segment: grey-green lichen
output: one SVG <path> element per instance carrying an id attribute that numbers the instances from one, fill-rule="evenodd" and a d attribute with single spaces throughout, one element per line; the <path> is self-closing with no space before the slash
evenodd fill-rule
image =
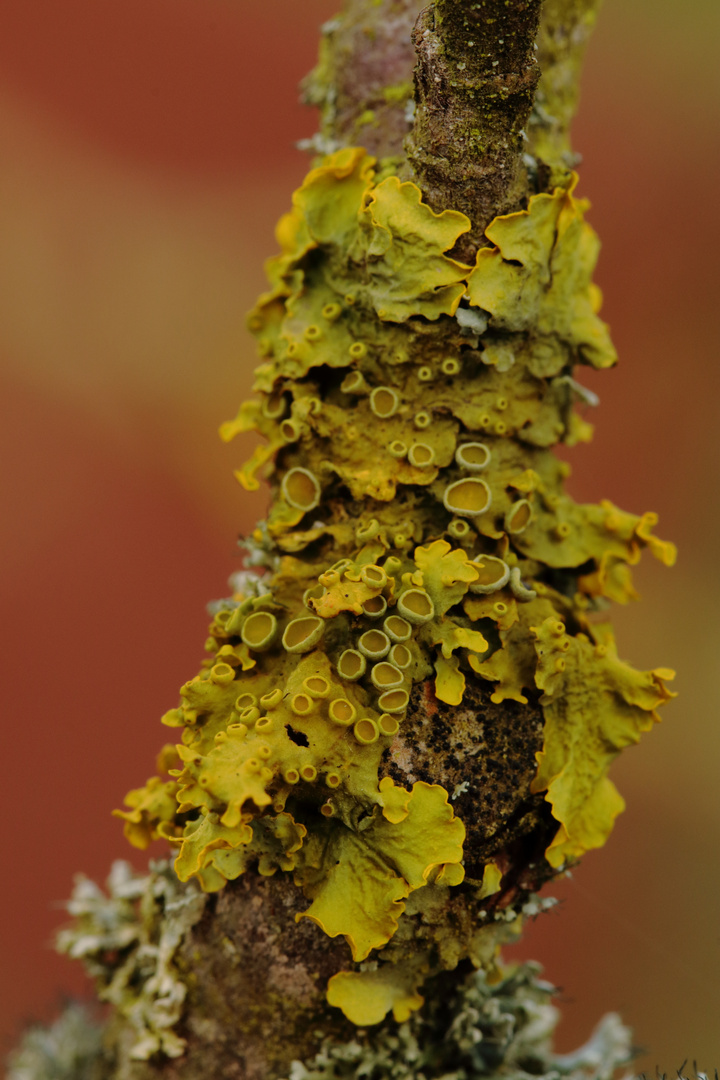
<path id="1" fill-rule="evenodd" d="M 172 1030 L 180 1018 L 187 989 L 173 963 L 174 954 L 184 935 L 201 918 L 207 898 L 193 882 L 181 884 L 167 861 L 151 862 L 148 875 L 136 874 L 126 862 L 116 861 L 107 880 L 107 895 L 86 876 L 78 875 L 72 897 L 66 907 L 76 922 L 58 933 L 57 948 L 72 957 L 82 959 L 88 972 L 97 982 L 99 1000 L 112 1004 L 128 1022 L 135 1035 L 130 1057 L 143 1060 L 159 1051 L 172 1058 L 183 1054 L 186 1042 Z"/>
<path id="2" fill-rule="evenodd" d="M 87 1009 L 76 1003 L 71 1003 L 50 1026 L 35 1025 L 27 1030 L 18 1048 L 8 1058 L 6 1080 L 103 1080 L 108 1074 L 110 1063 L 103 1050 L 103 1026 L 92 1018 Z"/>
<path id="3" fill-rule="evenodd" d="M 355 143 L 362 132 L 362 142 L 380 157 L 402 159 L 403 142 L 410 130 L 414 105 L 412 76 L 415 59 L 411 31 L 423 3 L 419 0 L 346 0 L 341 13 L 323 25 L 317 66 L 305 79 L 302 87 L 305 101 L 319 108 L 320 131 L 303 146 L 324 154 Z"/>
<path id="4" fill-rule="evenodd" d="M 533 173 L 544 167 L 550 170 L 550 182 L 557 181 L 564 169 L 572 168 L 579 158 L 570 147 L 570 124 L 575 113 L 579 94 L 580 72 L 586 46 L 596 22 L 600 0 L 544 0 L 537 42 L 537 54 L 541 75 L 536 91 L 531 112 L 526 125 L 527 142 L 525 163 Z"/>
<path id="5" fill-rule="evenodd" d="M 606 1015 L 588 1042 L 573 1053 L 560 1055 L 553 1052 L 552 1039 L 559 1013 L 552 1003 L 553 987 L 539 977 L 539 965 L 525 964 L 508 970 L 492 984 L 482 970 L 469 975 L 450 990 L 438 984 L 425 1010 L 399 1025 L 387 1021 L 369 1031 L 360 1028 L 350 1042 L 326 1039 L 313 1059 L 292 1062 L 287 1080 L 491 1080 L 608 1080 L 632 1058 L 631 1034 L 615 1014 Z M 103 1045 L 103 1028 L 80 1006 L 73 1004 L 49 1027 L 33 1026 L 8 1061 L 7 1080 L 103 1080 L 113 1074 L 114 1065 Z"/>
<path id="6" fill-rule="evenodd" d="M 400 1025 L 384 1024 L 368 1032 L 361 1029 L 352 1041 L 342 1044 L 327 1040 L 312 1061 L 293 1063 L 287 1080 L 439 1080 L 473 1080 L 487 1077 L 508 1080 L 608 1080 L 632 1058 L 631 1035 L 616 1014 L 608 1014 L 598 1025 L 589 1041 L 572 1054 L 558 1055 L 552 1051 L 552 1036 L 558 1020 L 558 1010 L 552 1005 L 553 987 L 539 978 L 539 966 L 527 963 L 513 970 L 491 985 L 483 971 L 474 972 L 452 990 L 449 998 L 439 985 L 425 1009 Z"/>

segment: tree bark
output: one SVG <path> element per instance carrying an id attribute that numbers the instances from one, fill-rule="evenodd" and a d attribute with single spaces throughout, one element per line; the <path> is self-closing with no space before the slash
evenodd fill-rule
<path id="1" fill-rule="evenodd" d="M 512 0 L 508 3 L 444 0 L 425 8 L 412 34 L 418 57 L 416 72 L 416 119 L 407 144 L 408 157 L 425 198 L 436 211 L 450 208 L 462 210 L 472 221 L 472 230 L 463 240 L 458 253 L 467 262 L 482 243 L 485 226 L 496 216 L 519 208 L 529 192 L 527 172 L 523 165 L 523 130 L 531 113 L 540 71 L 535 52 L 542 0 Z"/>
<path id="2" fill-rule="evenodd" d="M 313 147 L 322 152 L 345 146 L 363 145 L 370 153 L 380 158 L 394 158 L 401 162 L 404 156 L 403 145 L 409 129 L 408 106 L 413 104 L 413 75 L 415 55 L 411 34 L 424 0 L 384 0 L 370 5 L 364 0 L 347 0 L 340 16 L 325 24 L 322 33 L 318 66 L 303 82 L 304 101 L 320 108 L 320 130 Z"/>

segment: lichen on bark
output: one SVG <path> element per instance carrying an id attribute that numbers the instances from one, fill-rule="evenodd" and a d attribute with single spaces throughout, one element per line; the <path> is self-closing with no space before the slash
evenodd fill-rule
<path id="1" fill-rule="evenodd" d="M 530 114 L 540 73 L 535 47 L 542 5 L 541 0 L 512 0 L 508 3 L 440 0 L 424 10 L 412 34 L 418 57 L 416 72 L 416 117 L 407 145 L 408 158 L 427 202 L 437 211 L 450 207 L 466 212 L 473 225 L 461 249 L 465 258 L 483 242 L 483 231 L 493 217 L 517 209 L 529 193 L 527 172 L 522 161 L 523 131 Z"/>
<path id="2" fill-rule="evenodd" d="M 303 97 L 306 103 L 317 106 L 320 111 L 320 130 L 307 147 L 323 154 L 346 146 L 363 145 L 372 154 L 380 158 L 402 159 L 404 142 L 410 126 L 414 106 L 413 77 L 415 58 L 411 32 L 423 4 L 421 0 L 382 0 L 378 3 L 368 3 L 364 0 L 348 0 L 341 15 L 322 26 L 318 66 L 303 81 Z"/>
<path id="3" fill-rule="evenodd" d="M 570 127 L 578 105 L 582 64 L 586 47 L 596 22 L 601 0 L 545 0 L 537 40 L 539 65 L 541 74 L 527 126 L 527 153 L 546 165 L 553 171 L 571 168 L 577 164 L 579 156 L 572 151 L 570 140 Z"/>
<path id="4" fill-rule="evenodd" d="M 277 228 L 281 251 L 269 264 L 270 288 L 249 318 L 261 355 L 255 399 L 222 428 L 224 438 L 252 428 L 268 440 L 236 474 L 247 489 L 271 482 L 271 512 L 247 543 L 249 569 L 234 580 L 232 596 L 215 606 L 204 665 L 162 722 L 183 732 L 179 743 L 160 752 L 157 776 L 129 794 L 120 816 L 136 847 L 162 837 L 177 849 L 179 879 L 196 881 L 210 897 L 176 941 L 158 905 L 159 891 L 133 894 L 143 935 L 96 947 L 97 978 L 116 1011 L 106 1030 L 106 1053 L 114 1080 L 224 1076 L 248 1080 L 333 1074 L 358 1025 L 371 1025 L 390 1046 L 398 1023 L 430 1040 L 439 998 L 482 991 L 466 980 L 473 967 L 502 979 L 496 952 L 538 908 L 534 892 L 587 849 L 603 844 L 623 803 L 606 774 L 617 752 L 653 725 L 671 671 L 636 672 L 618 660 L 609 629 L 591 618 L 609 600 L 633 597 L 629 570 L 644 547 L 669 564 L 675 551 L 653 535 L 654 516 L 625 514 L 609 503 L 579 507 L 563 491 L 567 471 L 551 448 L 589 438 L 591 428 L 573 406 L 589 397 L 573 376 L 575 364 L 609 367 L 616 360 L 591 279 L 598 246 L 576 195 L 568 133 L 582 51 L 595 14 L 596 0 L 437 0 L 422 11 L 410 0 L 348 1 L 345 13 L 325 27 L 320 63 L 306 84 L 306 97 L 321 107 L 322 129 L 311 147 L 321 154 Z M 182 903 L 182 885 L 166 870 L 162 895 Z M 163 955 L 165 983 L 142 965 L 149 955 Z M 476 1062 L 463 1075 L 487 1075 Z"/>

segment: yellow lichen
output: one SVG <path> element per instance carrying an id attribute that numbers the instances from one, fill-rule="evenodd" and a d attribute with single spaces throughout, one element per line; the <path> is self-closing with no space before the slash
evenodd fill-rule
<path id="1" fill-rule="evenodd" d="M 377 1023 L 391 1008 L 400 1020 L 423 1001 L 418 993 L 431 951 L 407 970 L 398 960 L 405 909 L 434 926 L 436 953 L 449 968 L 465 957 L 490 966 L 497 936 L 490 928 L 439 929 L 438 912 L 463 880 L 463 827 L 440 786 L 417 781 L 409 792 L 387 776 L 387 760 L 402 760 L 406 713 L 424 699 L 428 718 L 462 704 L 468 685 L 491 692 L 493 702 L 515 701 L 542 709 L 546 729 L 533 790 L 545 793 L 559 826 L 546 858 L 556 868 L 603 842 L 622 803 L 606 775 L 614 755 L 653 724 L 668 672 L 639 673 L 618 661 L 609 638 L 588 617 L 608 599 L 633 598 L 631 571 L 645 548 L 669 566 L 675 548 L 653 536 L 656 516 L 627 514 L 610 504 L 578 505 L 563 491 L 569 469 L 551 449 L 589 435 L 589 424 L 573 411 L 578 394 L 572 365 L 610 366 L 616 360 L 591 279 L 598 243 L 574 194 L 576 178 L 490 224 L 473 267 L 448 255 L 471 222 L 460 212 L 434 213 L 415 184 L 390 175 L 376 183 L 373 157 L 355 147 L 329 155 L 308 174 L 277 230 L 280 253 L 268 263 L 269 288 L 248 318 L 262 358 L 255 380 L 256 398 L 220 429 L 223 439 L 254 430 L 266 441 L 236 475 L 248 491 L 269 480 L 273 498 L 267 519 L 246 542 L 253 567 L 212 618 L 202 671 L 181 687 L 179 704 L 161 719 L 183 735 L 158 766 L 159 775 L 128 795 L 122 816 L 129 840 L 142 847 L 161 836 L 177 846 L 176 872 L 213 892 L 255 865 L 260 874 L 291 873 L 311 904 L 303 914 L 332 936 L 343 934 L 357 963 L 389 944 L 376 970 L 344 972 L 331 980 L 328 998 L 357 1023 Z M 496 902 L 502 859 L 486 864 L 482 881 L 462 886 Z"/>
<path id="2" fill-rule="evenodd" d="M 186 832 L 180 843 L 181 847 L 175 863 L 175 869 L 181 881 L 185 881 L 205 868 L 207 855 L 219 849 L 226 850 L 236 849 L 249 843 L 253 836 L 252 828 L 244 821 L 232 828 L 222 825 L 217 813 L 205 812 Z"/>
<path id="3" fill-rule="evenodd" d="M 397 824 L 408 816 L 408 806 L 412 793 L 401 787 L 395 785 L 390 777 L 384 777 L 379 784 L 379 790 L 382 796 L 383 815 L 392 823 Z"/>
<path id="4" fill-rule="evenodd" d="M 413 1012 L 422 1007 L 425 999 L 417 992 L 418 974 L 412 970 L 408 973 L 398 970 L 397 965 L 386 964 L 374 971 L 339 972 L 329 980 L 327 998 L 329 1003 L 341 1009 L 347 1018 L 358 1026 L 368 1026 L 380 1023 L 392 1009 L 394 1019 L 399 1023 L 406 1021 Z"/>
<path id="5" fill-rule="evenodd" d="M 332 937 L 342 933 L 349 944 L 355 961 L 364 960 L 372 949 L 383 947 L 395 933 L 398 919 L 404 909 L 403 901 L 412 891 L 425 885 L 433 869 L 447 863 L 460 863 L 465 829 L 448 804 L 447 793 L 439 786 L 415 782 L 403 814 L 377 817 L 359 835 L 338 821 L 315 852 L 309 844 L 296 878 L 313 901 L 311 907 L 296 918 L 308 917 Z"/>
<path id="6" fill-rule="evenodd" d="M 114 815 L 125 820 L 124 832 L 126 837 L 133 846 L 143 849 L 147 848 L 152 841 L 163 835 L 163 825 L 173 822 L 177 812 L 177 784 L 171 781 L 165 782 L 160 777 L 151 777 L 143 788 L 132 790 L 125 796 L 125 804 L 131 808 L 127 811 L 114 810 Z"/>
<path id="7" fill-rule="evenodd" d="M 578 176 L 574 173 L 569 188 L 530 197 L 528 209 L 497 218 L 486 230 L 486 235 L 497 247 L 479 249 L 475 267 L 468 280 L 468 293 L 471 303 L 487 311 L 492 317 L 491 326 L 508 331 L 533 331 L 549 349 L 549 354 L 535 350 L 529 366 L 535 375 L 554 375 L 563 369 L 570 349 L 578 352 L 580 359 L 599 368 L 611 366 L 617 358 L 606 327 L 598 317 L 599 296 L 590 279 L 600 250 L 596 234 L 583 220 L 583 212 L 590 206 L 587 201 L 573 198 Z"/>
<path id="8" fill-rule="evenodd" d="M 419 189 L 412 182 L 402 183 L 392 175 L 375 187 L 361 216 L 361 240 L 370 273 L 369 298 L 380 319 L 401 322 L 417 314 L 433 320 L 442 314 L 453 315 L 464 292 L 468 268 L 444 255 L 463 233 L 469 230 L 470 222 L 464 214 L 452 211 L 436 214 L 422 201 Z"/>
<path id="9" fill-rule="evenodd" d="M 433 602 L 435 612 L 439 615 L 444 615 L 447 610 L 459 602 L 465 594 L 469 585 L 478 579 L 478 572 L 469 560 L 467 553 L 461 549 L 453 549 L 447 541 L 437 540 L 427 547 L 420 546 L 415 550 L 414 561 L 422 575 L 422 582 Z"/>
<path id="10" fill-rule="evenodd" d="M 460 668 L 459 659 L 453 655 L 447 660 L 444 655 L 439 655 L 435 662 L 436 677 L 435 682 L 435 693 L 438 699 L 450 705 L 460 705 L 465 688 L 465 677 Z"/>
<path id="11" fill-rule="evenodd" d="M 562 623 L 550 616 L 535 631 L 535 647 L 539 660 L 535 677 L 538 687 L 544 691 L 545 736 L 543 749 L 538 755 L 538 773 L 533 785 L 534 791 L 545 791 L 560 827 L 545 856 L 552 866 L 558 866 L 604 844 L 612 828 L 615 817 L 624 809 L 624 801 L 607 775 L 610 764 L 624 747 L 638 742 L 642 733 L 649 731 L 659 718 L 655 710 L 672 696 L 663 683 L 675 676 L 668 668 L 640 673 L 618 659 L 608 628 L 599 641 L 582 634 L 568 636 Z"/>
<path id="12" fill-rule="evenodd" d="M 485 864 L 480 892 L 480 897 L 484 898 L 495 894 L 501 889 L 502 871 L 494 861 Z"/>

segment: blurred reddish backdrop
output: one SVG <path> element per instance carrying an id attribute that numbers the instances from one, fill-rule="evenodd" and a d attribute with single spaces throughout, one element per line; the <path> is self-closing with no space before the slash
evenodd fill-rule
<path id="1" fill-rule="evenodd" d="M 102 0 L 11 0 L 0 7 L 0 231 L 2 555 L 4 871 L 0 1013 L 6 1049 L 25 1019 L 51 1017 L 62 996 L 84 987 L 78 967 L 54 955 L 49 945 L 77 869 L 103 880 L 114 857 L 144 858 L 128 850 L 109 811 L 150 773 L 164 732 L 157 722 L 201 657 L 207 600 L 225 594 L 227 575 L 239 565 L 234 539 L 264 514 L 265 495 L 244 496 L 230 475 L 247 446 L 221 447 L 215 431 L 248 392 L 254 355 L 242 318 L 263 285 L 261 260 L 274 250 L 272 228 L 308 164 L 292 142 L 314 130 L 314 116 L 297 105 L 296 82 L 314 63 L 317 24 L 334 13 L 335 0 Z M 593 199 L 592 221 L 605 242 L 599 275 L 622 364 L 613 372 L 583 377 L 603 397 L 594 444 L 571 451 L 573 493 L 582 500 L 609 497 L 627 509 L 660 511 L 660 534 L 678 541 L 682 557 L 673 571 L 646 564 L 638 574 L 645 601 L 615 616 L 622 654 L 640 666 L 677 665 L 681 697 L 665 710 L 664 724 L 619 763 L 613 776 L 629 802 L 610 844 L 550 892 L 562 898 L 560 909 L 536 922 L 513 955 L 539 958 L 563 992 L 562 1048 L 580 1042 L 604 1010 L 620 1009 L 646 1049 L 637 1069 L 673 1071 L 687 1056 L 708 1070 L 720 1065 L 719 773 L 718 614 L 718 259 L 720 216 L 716 195 L 720 151 L 719 8 L 714 1 L 608 0 L 588 58 L 575 144 L 584 154 L 580 188 Z"/>

